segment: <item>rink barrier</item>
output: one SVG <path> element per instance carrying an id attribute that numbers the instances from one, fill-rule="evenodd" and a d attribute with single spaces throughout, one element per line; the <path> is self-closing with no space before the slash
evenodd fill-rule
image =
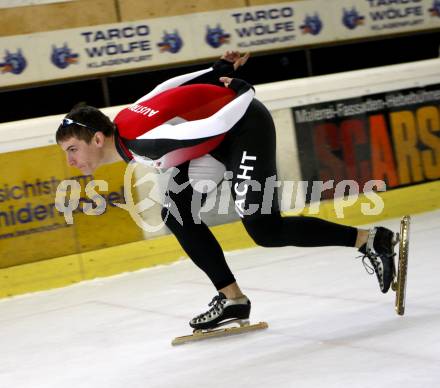
<path id="1" fill-rule="evenodd" d="M 158 265 L 168 264 L 179 260 L 188 259 L 174 236 L 168 235 L 156 238 L 79 254 L 71 255 L 44 261 L 12 267 L 0 270 L 0 298 L 10 297 L 22 294 L 67 286 L 86 280 L 115 275 L 121 273 L 139 270 Z M 379 215 L 367 218 L 369 222 L 374 223 L 386 219 L 399 217 L 403 214 L 415 214 L 440 208 L 440 182 L 438 181 L 381 193 L 386 211 Z M 248 235 L 240 221 L 228 224 L 216 226 L 211 229 L 226 253 L 233 250 L 250 248 L 257 246 Z M 345 209 L 348 219 L 341 220 L 335 216 L 333 204 L 330 200 L 321 205 L 320 218 L 355 226 L 365 222 L 365 216 L 360 215 L 359 206 L 366 199 L 361 196 L 355 205 Z M 301 215 L 309 215 L 306 210 Z"/>
<path id="2" fill-rule="evenodd" d="M 9 297 L 22 294 L 66 286 L 83 281 L 142 269 L 158 265 L 168 264 L 187 257 L 174 236 L 169 235 L 149 240 L 145 240 L 90 252 L 65 256 L 49 260 L 2 269 L 0 269 L 0 298 Z M 231 224 L 221 225 L 212 228 L 213 233 L 219 240 L 225 251 L 230 251 L 253 246 L 253 242 L 245 232 L 242 223 L 236 222 Z"/>
<path id="3" fill-rule="evenodd" d="M 292 117 L 292 108 L 324 102 L 369 95 L 382 92 L 440 84 L 439 59 L 431 60 L 399 65 L 275 83 L 256 87 L 258 97 L 271 111 L 277 128 L 278 166 L 281 180 L 301 180 L 301 171 L 298 154 L 300 147 L 296 144 L 295 127 Z M 86 280 L 171 262 L 185 256 L 173 236 L 158 237 L 144 234 L 145 241 L 138 241 L 114 247 L 105 247 L 89 252 L 72 252 L 57 258 L 0 269 L 0 297 L 4 297 L 63 286 Z M 380 194 L 385 203 L 385 211 L 379 215 L 366 217 L 360 212 L 360 206 L 365 199 L 361 196 L 356 204 L 344 210 L 345 218 L 341 220 L 337 218 L 331 202 L 322 203 L 318 217 L 354 225 L 373 223 L 388 218 L 434 210 L 440 207 L 440 182 L 436 181 L 399 188 Z M 0 124 L 0 153 L 30 150 L 41 147 L 54 146 L 53 132 L 64 115 L 58 115 L 50 117 Z M 245 232 L 240 222 L 234 222 L 213 228 L 225 250 L 241 249 L 255 245 Z M 105 113 L 113 117 L 122 107 L 104 108 Z M 18 246 L 25 244 L 31 245 L 28 240 L 20 244 L 10 239 Z M 11 171 L 7 165 L 4 171 Z M 302 213 L 307 215 L 307 210 Z"/>

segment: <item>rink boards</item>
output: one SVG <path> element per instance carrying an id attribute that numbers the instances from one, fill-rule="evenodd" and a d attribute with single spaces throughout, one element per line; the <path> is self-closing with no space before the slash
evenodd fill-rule
<path id="1" fill-rule="evenodd" d="M 439 117 L 436 85 L 440 85 L 439 59 L 420 62 L 257 86 L 257 96 L 271 109 L 277 129 L 279 180 L 311 182 L 313 177 L 357 181 L 361 189 L 367 178 L 383 178 L 389 182 L 392 190 L 380 193 L 384 206 L 380 213 L 365 216 L 361 209 L 372 202 L 362 193 L 346 207 L 345 199 L 322 201 L 318 209 L 315 204 L 297 212 L 293 211 L 296 196 L 282 202 L 287 214 L 308 214 L 352 225 L 371 223 L 384 219 L 433 210 L 440 205 L 440 162 Z M 122 163 L 100 172 L 97 178 L 109 181 L 109 189 L 102 192 L 109 205 L 108 212 L 98 217 L 87 216 L 80 211 L 74 215 L 74 224 L 67 227 L 63 216 L 53 211 L 54 189 L 59 180 L 80 176 L 76 170 L 66 170 L 62 153 L 54 143 L 53 135 L 62 115 L 0 125 L 0 146 L 4 169 L 0 200 L 0 252 L 1 297 L 67 285 L 84 280 L 171 262 L 186 257 L 175 240 L 164 231 L 142 232 L 125 211 L 113 206 L 123 195 L 122 175 L 125 167 Z M 253 246 L 235 215 L 221 218 L 222 224 L 213 228 L 225 251 Z M 149 209 L 147 217 L 152 223 L 160 221 L 160 204 Z M 218 222 L 214 209 L 204 216 L 210 226 Z M 106 113 L 112 118 L 121 107 L 107 108 Z M 148 187 L 134 193 L 141 199 L 148 193 Z M 339 161 L 333 161 L 332 152 L 344 155 Z M 89 178 L 81 177 L 82 191 Z M 309 193 L 298 190 L 296 194 L 305 198 Z M 26 189 L 30 194 L 17 199 Z M 358 109 L 357 114 L 350 114 L 349 109 Z M 308 136 L 319 132 L 325 136 Z M 24 181 L 33 183 L 27 189 Z"/>

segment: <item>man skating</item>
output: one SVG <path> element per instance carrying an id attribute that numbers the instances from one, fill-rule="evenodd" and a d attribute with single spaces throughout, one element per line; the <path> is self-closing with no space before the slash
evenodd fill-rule
<path id="1" fill-rule="evenodd" d="M 394 247 L 397 236 L 391 231 L 381 227 L 364 230 L 342 225 L 311 217 L 281 217 L 276 191 L 268 204 L 264 194 L 264 186 L 268 179 L 276 179 L 275 146 L 275 127 L 269 111 L 254 96 L 254 88 L 245 81 L 230 77 L 235 70 L 246 63 L 248 55 L 242 56 L 237 52 L 228 52 L 210 68 L 173 78 L 159 85 L 149 93 L 118 113 L 113 122 L 97 109 L 86 105 L 78 105 L 71 110 L 57 130 L 57 142 L 66 153 L 69 165 L 79 168 L 83 173 L 90 174 L 100 166 L 122 160 L 127 162 L 133 160 L 161 169 L 178 168 L 172 183 L 186 188 L 175 192 L 171 186 L 167 191 L 161 216 L 193 262 L 204 271 L 218 291 L 207 311 L 194 317 L 189 324 L 195 329 L 209 329 L 229 320 L 249 318 L 251 303 L 240 289 L 226 261 L 221 247 L 209 229 L 198 217 L 198 210 L 191 208 L 193 195 L 200 195 L 190 183 L 199 176 L 208 177 L 220 184 L 225 169 L 231 173 L 231 190 L 238 214 L 247 232 L 258 245 L 266 247 L 297 246 L 305 247 L 334 246 L 356 247 L 364 256 L 363 261 L 368 260 L 378 279 L 381 292 L 387 293 L 394 275 Z"/>

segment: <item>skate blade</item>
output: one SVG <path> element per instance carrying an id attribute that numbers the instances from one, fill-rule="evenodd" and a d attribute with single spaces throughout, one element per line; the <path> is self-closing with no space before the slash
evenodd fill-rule
<path id="1" fill-rule="evenodd" d="M 216 327 L 217 328 L 206 330 L 195 330 L 192 335 L 177 337 L 171 342 L 173 346 L 191 342 L 220 337 L 227 336 L 260 330 L 269 328 L 267 322 L 260 322 L 256 324 L 250 324 L 249 321 L 243 321 L 233 320 L 235 321 L 230 321 Z M 230 323 L 236 323 L 240 326 L 232 327 L 221 327 Z"/>
<path id="2" fill-rule="evenodd" d="M 410 220 L 410 216 L 405 216 L 401 221 L 400 229 L 399 250 L 397 275 L 396 276 L 392 283 L 392 290 L 396 292 L 395 305 L 395 310 L 398 315 L 404 315 L 405 309 L 406 289 L 409 246 Z"/>
<path id="3" fill-rule="evenodd" d="M 393 257 L 393 279 L 391 283 L 391 289 L 394 291 L 398 290 L 397 289 L 397 272 L 396 268 L 397 268 L 395 261 L 395 257 Z M 394 247 L 399 243 L 400 243 L 400 233 L 398 232 L 397 231 L 395 240 L 393 240 L 393 249 L 394 251 Z"/>

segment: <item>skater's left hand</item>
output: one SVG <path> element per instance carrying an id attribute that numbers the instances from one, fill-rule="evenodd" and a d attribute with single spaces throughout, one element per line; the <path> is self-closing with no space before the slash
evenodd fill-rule
<path id="1" fill-rule="evenodd" d="M 233 63 L 234 69 L 235 70 L 236 70 L 240 67 L 245 65 L 250 56 L 249 52 L 245 53 L 242 57 L 241 54 L 237 51 L 226 51 L 220 58 L 229 62 Z"/>

